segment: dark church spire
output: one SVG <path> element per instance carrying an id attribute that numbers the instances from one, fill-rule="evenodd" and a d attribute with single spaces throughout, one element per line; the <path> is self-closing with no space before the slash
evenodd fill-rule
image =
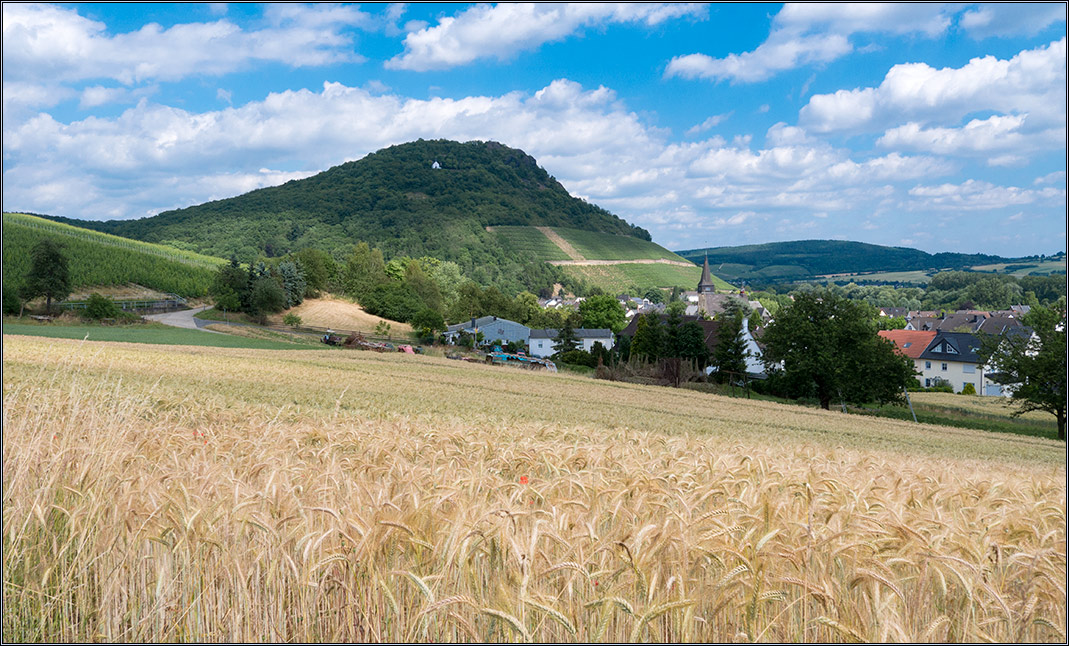
<path id="1" fill-rule="evenodd" d="M 715 293 L 716 287 L 712 278 L 708 260 L 708 256 L 706 253 L 701 277 L 697 289 L 698 293 Z"/>

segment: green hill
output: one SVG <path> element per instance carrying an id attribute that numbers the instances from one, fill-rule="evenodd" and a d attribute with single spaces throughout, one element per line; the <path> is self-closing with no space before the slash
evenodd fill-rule
<path id="1" fill-rule="evenodd" d="M 803 280 L 834 274 L 924 271 L 946 269 L 963 269 L 982 264 L 1004 262 L 1002 257 L 980 254 L 941 253 L 931 254 L 916 249 L 875 245 L 857 242 L 830 240 L 806 240 L 731 247 L 720 247 L 677 251 L 679 255 L 700 264 L 707 255 L 712 269 L 728 280 L 743 280 L 753 282 L 782 282 Z"/>
<path id="2" fill-rule="evenodd" d="M 19 286 L 29 270 L 31 249 L 40 239 L 49 238 L 61 243 L 68 258 L 72 288 L 132 283 L 186 297 L 204 296 L 214 278 L 215 270 L 224 260 L 165 246 L 127 239 L 25 214 L 4 213 L 2 235 L 3 281 L 6 286 Z"/>
<path id="3" fill-rule="evenodd" d="M 495 142 L 418 141 L 387 148 L 308 178 L 138 220 L 89 222 L 55 219 L 130 238 L 184 248 L 219 257 L 250 261 L 261 255 L 272 257 L 313 246 L 341 258 L 354 243 L 364 241 L 382 250 L 387 258 L 431 256 L 457 262 L 466 276 L 484 284 L 494 284 L 508 291 L 544 287 L 561 280 L 564 274 L 545 264 L 532 267 L 531 258 L 506 249 L 499 237 L 486 230 L 493 226 L 551 226 L 614 234 L 649 240 L 649 233 L 596 206 L 572 196 L 528 154 Z"/>
<path id="4" fill-rule="evenodd" d="M 177 241 L 210 255 L 251 260 L 261 253 L 270 257 L 311 246 L 331 251 L 363 240 L 391 255 L 432 255 L 445 260 L 462 260 L 472 248 L 493 243 L 484 228 L 491 225 L 560 226 L 649 238 L 649 234 L 600 208 L 573 197 L 526 153 L 492 142 L 420 141 L 393 146 L 302 180 L 293 180 L 282 185 L 137 220 L 86 223 L 89 227 L 123 236 L 153 242 Z"/>

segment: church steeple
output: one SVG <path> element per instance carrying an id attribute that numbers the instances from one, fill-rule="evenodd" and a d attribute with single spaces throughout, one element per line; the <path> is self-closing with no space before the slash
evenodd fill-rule
<path id="1" fill-rule="evenodd" d="M 697 289 L 698 293 L 715 293 L 716 287 L 712 278 L 708 260 L 708 256 L 706 253 L 701 277 Z"/>

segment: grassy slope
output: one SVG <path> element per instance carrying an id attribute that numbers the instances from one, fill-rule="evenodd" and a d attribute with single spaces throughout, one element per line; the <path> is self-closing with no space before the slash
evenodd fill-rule
<path id="1" fill-rule="evenodd" d="M 516 641 L 523 629 L 531 642 L 727 642 L 746 634 L 751 641 L 1060 641 L 1065 629 L 1065 444 L 1036 439 L 856 417 L 676 390 L 539 374 L 424 357 L 319 351 L 302 354 L 244 350 L 122 345 L 9 337 L 4 339 L 5 411 L 5 526 L 14 528 L 4 550 L 4 634 L 17 641 L 222 641 L 399 642 Z"/>
<path id="2" fill-rule="evenodd" d="M 164 246 L 136 241 L 23 214 L 3 213 L 3 281 L 20 282 L 30 268 L 30 251 L 40 239 L 49 238 L 62 244 L 68 259 L 73 288 L 133 283 L 161 291 L 192 297 L 205 295 L 214 275 L 214 269 L 226 261 Z"/>

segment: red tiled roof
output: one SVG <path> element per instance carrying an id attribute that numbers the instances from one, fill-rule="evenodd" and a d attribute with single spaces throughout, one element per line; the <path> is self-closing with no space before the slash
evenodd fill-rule
<path id="1" fill-rule="evenodd" d="M 918 331 L 898 329 L 899 330 L 883 330 L 878 332 L 879 336 L 892 341 L 895 345 L 897 350 L 908 357 L 915 359 L 919 357 L 935 337 L 937 331 Z"/>

